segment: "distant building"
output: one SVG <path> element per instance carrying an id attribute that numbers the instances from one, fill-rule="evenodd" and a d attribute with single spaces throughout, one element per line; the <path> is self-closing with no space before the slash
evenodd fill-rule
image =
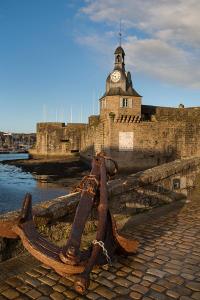
<path id="1" fill-rule="evenodd" d="M 106 79 L 106 90 L 104 95 L 99 99 L 100 105 L 100 115 L 96 116 L 90 116 L 87 124 L 79 124 L 75 123 L 67 124 L 55 122 L 53 123 L 37 123 L 37 140 L 35 149 L 30 152 L 34 156 L 66 156 L 73 152 L 80 152 L 81 157 L 86 160 L 90 159 L 95 153 L 103 150 L 109 155 L 116 159 L 121 169 L 128 170 L 139 170 L 154 166 L 174 159 L 200 155 L 200 107 L 185 108 L 182 104 L 177 108 L 142 105 L 142 98 L 138 92 L 134 88 L 131 77 L 131 73 L 126 71 L 125 66 L 125 52 L 121 46 L 115 50 L 115 56 L 114 67 L 112 71 Z"/>
<path id="2" fill-rule="evenodd" d="M 35 146 L 36 140 L 36 134 L 34 133 L 27 134 L 21 133 L 10 133 L 0 132 L 0 152 L 9 151 L 26 151 L 32 147 Z"/>

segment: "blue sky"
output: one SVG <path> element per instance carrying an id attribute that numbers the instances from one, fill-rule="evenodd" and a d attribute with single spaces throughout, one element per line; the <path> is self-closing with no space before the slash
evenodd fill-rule
<path id="1" fill-rule="evenodd" d="M 126 67 L 132 74 L 134 87 L 143 97 L 143 104 L 170 106 L 177 106 L 181 102 L 188 106 L 200 106 L 200 17 L 200 0 L 161 1 L 151 0 L 101 0 L 85 1 L 71 0 L 0 0 L 0 131 L 23 132 L 35 132 L 36 123 L 42 121 L 70 121 L 71 115 L 74 122 L 86 121 L 89 114 L 98 113 L 98 98 L 104 92 L 106 77 L 113 67 L 113 53 L 118 44 L 118 35 L 120 19 L 122 19 L 122 43 L 126 53 Z"/>

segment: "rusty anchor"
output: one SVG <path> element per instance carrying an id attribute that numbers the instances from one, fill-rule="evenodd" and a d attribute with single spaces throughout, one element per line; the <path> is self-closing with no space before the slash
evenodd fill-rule
<path id="1" fill-rule="evenodd" d="M 32 210 L 32 201 L 30 193 L 26 195 L 22 206 L 21 213 L 17 221 L 7 227 L 6 224 L 0 230 L 0 236 L 5 237 L 14 237 L 19 236 L 25 248 L 35 257 L 40 261 L 54 269 L 59 274 L 64 277 L 70 274 L 77 274 L 74 285 L 76 291 L 81 294 L 85 293 L 89 286 L 90 278 L 90 273 L 95 265 L 102 265 L 108 263 L 110 264 L 115 254 L 123 254 L 128 255 L 136 252 L 138 247 L 138 242 L 135 240 L 129 240 L 118 233 L 115 222 L 108 207 L 107 177 L 115 174 L 118 169 L 116 162 L 110 158 L 106 157 L 104 153 L 100 153 L 93 158 L 91 171 L 89 175 L 84 177 L 78 188 L 81 193 L 81 197 L 76 212 L 68 241 L 64 247 L 59 247 L 43 237 L 36 229 L 34 222 Z M 98 218 L 98 223 L 96 237 L 89 249 L 82 251 L 80 249 L 82 235 L 87 220 L 91 211 L 94 206 L 97 206 Z M 106 167 L 106 160 L 114 164 L 114 171 L 110 174 Z"/>

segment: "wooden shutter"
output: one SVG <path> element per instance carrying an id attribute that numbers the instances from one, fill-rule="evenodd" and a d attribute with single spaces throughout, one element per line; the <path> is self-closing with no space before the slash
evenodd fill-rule
<path id="1" fill-rule="evenodd" d="M 132 108 L 132 98 L 128 98 L 128 108 Z"/>

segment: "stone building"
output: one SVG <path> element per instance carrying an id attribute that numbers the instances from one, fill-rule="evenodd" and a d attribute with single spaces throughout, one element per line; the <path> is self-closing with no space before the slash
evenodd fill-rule
<path id="1" fill-rule="evenodd" d="M 103 150 L 117 161 L 121 169 L 133 171 L 144 169 L 179 158 L 194 156 L 200 155 L 200 107 L 184 108 L 183 104 L 177 108 L 142 105 L 142 97 L 134 88 L 130 72 L 126 71 L 125 66 L 125 52 L 121 46 L 115 50 L 114 67 L 112 71 L 106 79 L 106 90 L 104 95 L 99 99 L 100 105 L 100 115 L 96 116 L 90 116 L 87 124 L 42 123 L 37 124 L 37 141 L 35 150 L 30 153 L 34 156 L 63 156 L 68 155 L 73 152 L 79 152 L 83 160 L 90 160 L 94 153 Z"/>
<path id="2" fill-rule="evenodd" d="M 34 146 L 36 141 L 36 134 L 34 133 L 10 133 L 0 132 L 0 152 L 9 151 L 14 151 L 18 152 L 21 151 L 25 151 Z"/>

